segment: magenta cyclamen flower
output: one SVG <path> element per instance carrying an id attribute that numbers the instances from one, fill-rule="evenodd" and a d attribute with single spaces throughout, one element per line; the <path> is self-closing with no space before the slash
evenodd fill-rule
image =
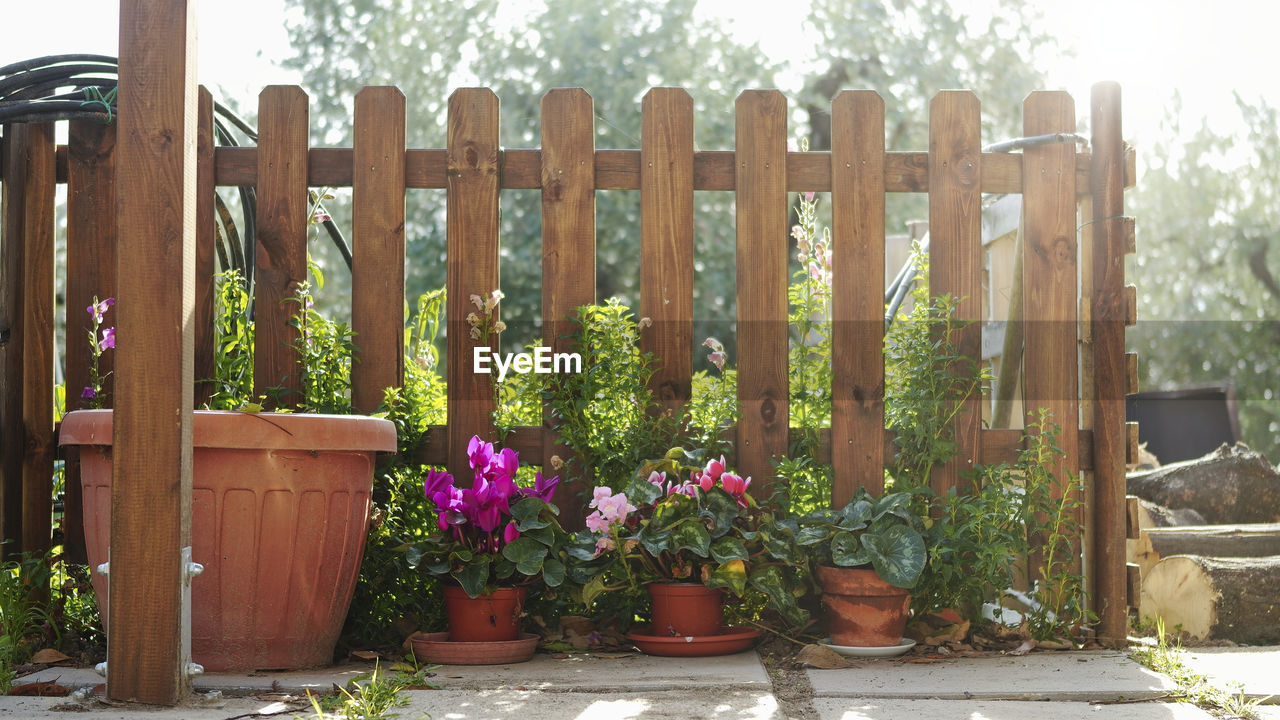
<path id="1" fill-rule="evenodd" d="M 560 478 L 555 476 L 547 480 L 541 472 L 537 472 L 533 489 L 522 488 L 518 490 L 524 496 L 537 498 L 550 504 L 556 488 L 560 482 Z"/>

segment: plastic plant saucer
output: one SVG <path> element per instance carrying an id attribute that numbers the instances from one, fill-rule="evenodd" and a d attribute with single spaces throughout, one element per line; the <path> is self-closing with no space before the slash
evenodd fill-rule
<path id="1" fill-rule="evenodd" d="M 908 651 L 916 645 L 916 641 L 908 638 L 902 638 L 898 644 L 887 646 L 877 646 L 867 647 L 834 645 L 829 638 L 824 638 L 819 642 L 842 656 L 853 657 L 890 657 L 900 655 Z"/>
<path id="2" fill-rule="evenodd" d="M 448 640 L 448 632 L 425 633 L 420 632 L 410 637 L 415 657 L 420 661 L 450 665 L 488 665 L 524 662 L 532 658 L 540 638 L 536 633 L 522 633 L 516 640 L 489 642 L 454 642 Z"/>
<path id="3" fill-rule="evenodd" d="M 744 651 L 751 648 L 760 633 L 756 628 L 722 626 L 718 634 L 698 636 L 666 636 L 653 634 L 650 628 L 646 627 L 639 628 L 627 634 L 626 638 L 634 643 L 636 647 L 646 654 L 673 657 L 697 657 L 723 655 Z"/>

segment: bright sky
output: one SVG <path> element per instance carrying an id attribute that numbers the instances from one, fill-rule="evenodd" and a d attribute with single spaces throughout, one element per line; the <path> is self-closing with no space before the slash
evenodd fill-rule
<path id="1" fill-rule="evenodd" d="M 1238 119 L 1231 93 L 1234 89 L 1251 102 L 1262 98 L 1280 106 L 1280 46 L 1273 33 L 1280 20 L 1280 3 L 1258 0 L 1078 0 L 1045 4 L 1045 22 L 1077 56 L 1046 60 L 1051 89 L 1069 89 L 1077 100 L 1077 115 L 1087 115 L 1091 83 L 1101 80 L 1118 80 L 1124 90 L 1125 136 L 1141 148 L 1151 144 L 1175 89 L 1183 96 L 1184 128 L 1205 116 L 1217 130 L 1235 129 Z M 297 78 L 274 64 L 291 53 L 284 27 L 283 0 L 207 0 L 199 3 L 199 81 L 248 103 L 265 84 L 297 82 Z M 54 0 L 42 3 L 1 0 L 5 40 L 0 46 L 0 64 L 50 54 L 78 52 L 117 54 L 118 3 L 101 0 Z M 778 13 L 779 3 L 762 0 L 701 0 L 700 11 L 723 20 L 748 40 L 758 40 L 766 54 L 784 59 L 800 56 L 813 45 L 804 22 L 808 0 L 786 3 L 787 13 Z M 994 0 L 954 0 L 961 9 L 981 18 L 990 14 Z M 509 17 L 528 13 L 530 0 L 501 0 Z M 794 90 L 801 66 L 780 80 L 784 90 Z"/>

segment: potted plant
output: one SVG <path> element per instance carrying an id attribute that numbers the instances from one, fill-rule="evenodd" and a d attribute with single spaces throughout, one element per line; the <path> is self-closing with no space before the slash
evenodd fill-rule
<path id="1" fill-rule="evenodd" d="M 925 565 L 926 552 L 922 534 L 923 523 L 911 507 L 912 494 L 904 492 L 890 493 L 878 499 L 860 488 L 844 508 L 818 510 L 800 518 L 797 542 L 810 551 L 815 575 L 823 591 L 832 645 L 848 647 L 883 647 L 899 645 L 907 621 L 911 587 L 915 585 Z"/>
<path id="2" fill-rule="evenodd" d="M 355 588 L 366 537 L 376 453 L 396 450 L 395 425 L 380 418 L 307 412 L 277 413 L 197 410 L 193 420 L 192 560 L 204 568 L 192 582 L 192 659 L 210 671 L 302 668 L 329 665 Z M 103 622 L 107 625 L 112 466 L 112 410 L 102 408 L 105 375 L 99 373 L 101 354 L 115 347 L 115 329 L 103 327 L 114 300 L 95 300 L 87 309 L 90 316 L 91 383 L 80 395 L 93 409 L 70 412 L 61 423 L 60 444 L 80 447 L 86 545 L 90 565 L 102 569 L 93 580 Z M 243 312 L 248 299 L 238 278 L 224 275 L 219 287 L 218 368 L 252 367 L 252 358 L 243 355 L 252 344 L 252 332 Z M 251 399 L 243 393 L 234 400 L 226 394 L 227 407 L 247 407 Z M 349 339 L 349 332 L 311 334 L 304 341 L 321 336 Z M 306 306 L 305 322 L 327 323 Z M 241 375 L 235 382 L 252 390 L 252 375 Z M 327 379 L 340 387 L 344 377 L 330 373 Z M 229 337 L 226 327 L 240 328 Z"/>
<path id="3" fill-rule="evenodd" d="M 537 635 L 521 635 L 520 627 L 527 586 L 539 582 L 552 589 L 565 584 L 568 535 L 557 522 L 558 509 L 551 502 L 560 477 L 546 478 L 538 471 L 530 489 L 517 486 L 518 454 L 509 448 L 500 450 L 476 436 L 469 441 L 468 456 L 473 475 L 470 487 L 458 487 L 449 472 L 429 471 L 423 489 L 436 508 L 438 533 L 406 549 L 409 564 L 450 582 L 444 589 L 449 627 L 447 633 L 415 634 L 415 651 L 423 658 L 436 662 L 490 663 L 528 660 L 536 646 Z M 474 650 L 485 654 L 478 660 L 469 656 Z"/>
<path id="4" fill-rule="evenodd" d="M 699 455 L 676 447 L 660 460 L 643 463 L 622 493 L 605 486 L 595 488 L 586 529 L 576 534 L 572 551 L 573 571 L 584 584 L 583 601 L 590 605 L 601 592 L 644 589 L 650 595 L 651 625 L 627 635 L 643 650 L 656 654 L 716 654 L 744 649 L 756 638 L 756 630 L 723 627 L 723 599 L 725 592 L 741 597 L 750 586 L 764 593 L 772 606 L 793 624 L 807 623 L 807 613 L 797 605 L 790 572 L 797 562 L 794 531 L 760 508 L 747 492 L 752 481 L 727 470 L 723 457 L 698 465 Z"/>

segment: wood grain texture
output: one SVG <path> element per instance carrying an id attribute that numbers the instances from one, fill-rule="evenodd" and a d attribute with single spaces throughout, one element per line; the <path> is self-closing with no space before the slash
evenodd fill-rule
<path id="1" fill-rule="evenodd" d="M 117 246 L 115 162 L 116 126 L 89 120 L 77 120 L 69 122 L 68 139 L 66 306 L 65 328 L 67 409 L 83 408 L 86 402 L 79 398 L 83 388 L 90 384 L 88 332 L 92 324 L 86 309 L 96 297 L 103 299 L 116 296 Z M 67 453 L 63 529 L 69 554 L 86 563 L 78 453 Z M 106 407 L 113 405 L 115 352 L 107 352 L 99 360 Z"/>
<path id="2" fill-rule="evenodd" d="M 581 88 L 551 90 L 542 99 L 541 203 L 542 217 L 542 301 L 543 343 L 557 353 L 577 351 L 565 337 L 576 329 L 576 323 L 571 320 L 577 307 L 595 302 L 595 208 L 594 115 L 592 98 Z M 588 495 L 595 479 L 583 476 L 562 477 L 565 486 L 560 491 L 562 498 L 580 498 Z M 567 456 L 568 449 L 560 444 L 551 429 L 553 420 L 549 408 L 544 408 L 544 458 L 554 455 Z M 561 519 L 568 530 L 583 527 L 585 508 L 581 502 L 568 502 L 562 509 Z"/>
<path id="3" fill-rule="evenodd" d="M 860 486 L 877 495 L 884 491 L 884 323 L 885 205 L 884 174 L 885 124 L 883 99 L 873 91 L 845 91 L 832 101 L 831 201 L 832 259 L 832 388 L 831 451 L 833 470 L 832 507 L 843 507 Z"/>
<path id="4" fill-rule="evenodd" d="M 309 212 L 307 191 L 308 101 L 306 94 L 297 86 L 268 86 L 259 95 L 259 132 L 257 200 L 257 232 L 254 283 L 256 335 L 254 361 L 255 394 L 266 394 L 269 388 L 283 388 L 280 406 L 295 407 L 301 387 L 298 356 L 295 347 L 299 330 L 289 323 L 298 313 L 295 295 L 299 285 L 307 280 L 306 251 Z"/>
<path id="5" fill-rule="evenodd" d="M 22 423 L 24 430 L 23 446 L 21 551 L 42 555 L 52 548 L 52 481 L 54 450 L 53 438 L 54 296 L 54 212 L 56 183 L 54 170 L 55 154 L 54 127 L 51 122 L 29 125 L 25 162 L 26 175 L 22 212 L 23 267 L 21 275 L 23 326 L 21 351 L 24 358 L 23 368 Z"/>
<path id="6" fill-rule="evenodd" d="M 787 453 L 789 436 L 787 263 L 788 211 L 786 187 L 787 102 L 780 92 L 751 90 L 743 92 L 736 101 L 737 324 L 738 398 L 742 415 L 737 428 L 738 471 L 754 478 L 759 497 L 769 496 L 769 478 L 774 472 L 770 461 Z"/>
<path id="7" fill-rule="evenodd" d="M 595 152 L 597 190 L 635 190 L 640 188 L 641 150 L 600 149 Z M 915 151 L 886 152 L 884 172 L 886 193 L 923 193 L 929 190 L 928 153 Z M 787 190 L 791 192 L 829 192 L 832 186 L 828 152 L 787 153 Z M 733 191 L 736 180 L 734 150 L 702 150 L 694 153 L 694 188 L 700 191 Z M 349 187 L 352 182 L 352 148 L 314 148 L 309 151 L 309 186 Z M 408 149 L 406 153 L 406 183 L 409 188 L 442 188 L 446 186 L 447 151 L 442 149 Z M 1022 187 L 1022 165 L 1020 155 L 1007 153 L 983 153 L 982 158 L 984 169 L 981 187 L 982 193 L 1019 193 Z M 216 156 L 216 176 L 218 186 L 254 185 L 257 181 L 257 147 L 220 147 Z M 502 189 L 539 189 L 541 181 L 539 149 L 505 149 L 501 185 Z M 1091 164 L 1089 152 L 1076 153 L 1077 187 L 1087 188 Z"/>
<path id="8" fill-rule="evenodd" d="M 385 389 L 403 385 L 404 366 L 405 238 L 405 154 L 406 112 L 404 95 L 395 87 L 365 87 L 355 98 L 354 168 L 352 210 L 352 325 L 358 350 L 352 370 L 352 399 L 355 409 L 370 414 L 382 403 Z"/>
<path id="9" fill-rule="evenodd" d="M 694 201 L 693 178 L 694 118 L 692 97 L 684 90 L 676 88 L 654 88 L 642 100 L 641 159 L 641 283 L 640 316 L 650 318 L 652 325 L 641 330 L 641 350 L 655 356 L 660 364 L 649 384 L 665 411 L 678 412 L 690 399 L 693 349 L 694 289 Z"/>
<path id="10" fill-rule="evenodd" d="M 470 338 L 466 315 L 478 310 L 469 301 L 471 294 L 486 297 L 499 286 L 499 193 L 500 177 L 499 102 L 492 91 L 485 89 L 459 89 L 450 96 L 448 114 L 447 261 L 447 331 L 448 469 L 455 477 L 463 481 L 471 475 L 465 447 L 473 434 L 491 440 L 494 433 L 491 416 L 494 405 L 490 375 L 473 373 L 473 348 L 479 344 Z M 490 348 L 497 348 L 497 337 L 490 341 Z"/>
<path id="11" fill-rule="evenodd" d="M 24 387 L 23 324 L 23 275 L 24 259 L 23 222 L 25 202 L 27 141 L 30 126 L 26 124 L 10 124 L 3 127 L 3 141 L 0 145 L 0 160 L 4 181 L 0 186 L 0 285 L 0 328 L 8 332 L 8 341 L 0 345 L 0 360 L 3 370 L 0 379 L 0 467 L 3 479 L 0 497 L 3 507 L 3 539 L 13 540 L 12 546 L 0 546 L 0 551 L 6 558 L 16 550 L 22 536 L 22 484 L 24 445 L 22 417 Z"/>
<path id="12" fill-rule="evenodd" d="M 1048 410 L 1051 421 L 1070 431 L 1079 425 L 1077 290 L 1078 285 L 1076 195 L 1073 145 L 1048 143 L 1023 150 L 1023 290 L 1025 343 L 1023 388 L 1027 424 L 1035 421 L 1038 410 Z M 1074 100 L 1066 92 L 1033 92 L 1024 103 L 1024 137 L 1075 131 Z M 1062 431 L 1057 440 L 1065 455 L 1051 467 L 1060 484 L 1053 492 L 1056 499 L 1072 486 L 1069 476 L 1079 478 L 1077 433 Z M 1080 570 L 1077 543 L 1074 563 L 1068 565 L 1074 573 Z M 1075 520 L 1082 520 L 1077 510 Z"/>
<path id="13" fill-rule="evenodd" d="M 129 240 L 118 247 L 116 398 L 114 420 L 113 477 L 129 479 L 112 486 L 110 603 L 107 696 L 114 700 L 173 705 L 186 696 L 191 678 L 183 671 L 190 658 L 182 622 L 181 548 L 190 544 L 194 281 L 196 107 L 194 24 L 186 0 L 121 0 L 117 157 L 118 234 Z"/>
<path id="14" fill-rule="evenodd" d="M 931 100 L 929 153 L 930 293 L 935 297 L 949 295 L 956 301 L 955 320 L 971 323 L 953 336 L 960 353 L 977 363 L 981 357 L 982 277 L 983 261 L 981 239 L 981 161 L 979 100 L 969 91 L 942 91 Z M 981 398 L 974 396 L 965 401 L 952 426 L 957 456 L 935 471 L 931 483 L 935 492 L 943 497 L 950 488 L 963 486 L 961 475 L 983 461 L 980 454 Z"/>
<path id="15" fill-rule="evenodd" d="M 1125 230 L 1123 208 L 1125 154 L 1121 123 L 1121 95 L 1118 83 L 1099 83 L 1092 88 L 1091 113 L 1093 158 L 1091 184 L 1093 222 L 1092 265 L 1091 326 L 1093 373 L 1093 448 L 1094 468 L 1092 494 L 1092 573 L 1095 578 L 1094 603 L 1100 618 L 1099 639 L 1105 643 L 1119 644 L 1125 641 L 1127 615 L 1125 560 L 1125 467 L 1126 445 L 1125 410 L 1125 336 L 1126 302 L 1124 287 Z"/>
<path id="16" fill-rule="evenodd" d="M 207 88 L 199 86 L 197 98 L 196 177 L 196 229 L 195 284 L 194 291 L 195 307 L 193 359 L 195 384 L 193 404 L 196 408 L 206 404 L 214 390 L 214 384 L 207 381 L 215 377 L 214 322 L 215 298 L 215 232 L 216 222 L 215 207 L 214 146 L 213 99 Z"/>

